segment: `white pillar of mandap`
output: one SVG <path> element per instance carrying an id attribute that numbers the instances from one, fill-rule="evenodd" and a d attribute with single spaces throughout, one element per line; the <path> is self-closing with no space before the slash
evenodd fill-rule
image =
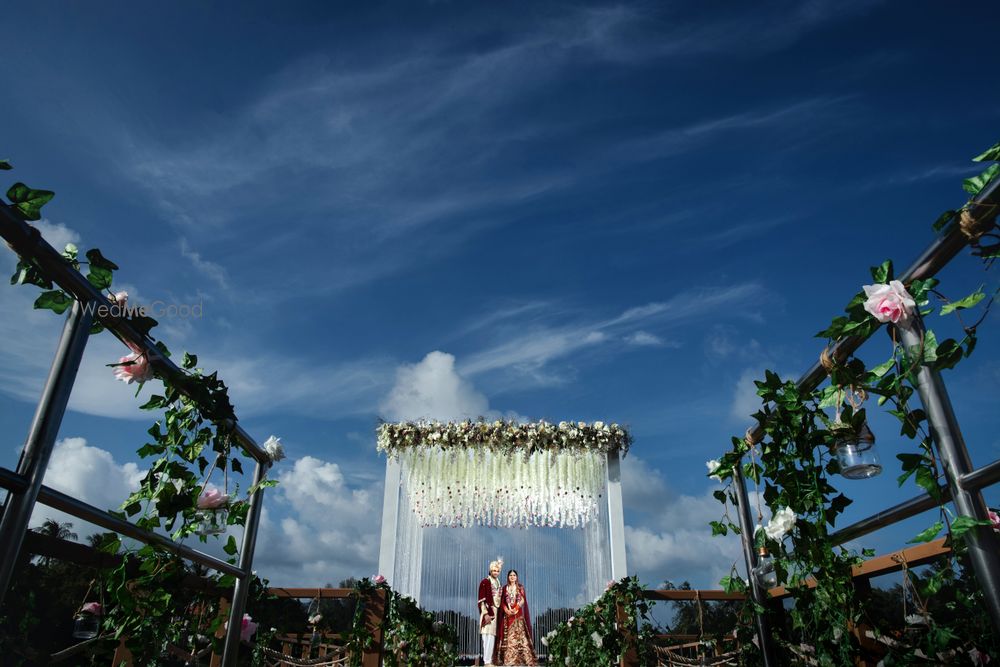
<path id="1" fill-rule="evenodd" d="M 396 540 L 398 519 L 401 473 L 401 464 L 398 458 L 388 457 L 386 465 L 386 470 L 378 570 L 386 578 L 389 585 L 394 586 Z"/>
<path id="2" fill-rule="evenodd" d="M 625 544 L 623 507 L 621 483 L 621 464 L 618 450 L 608 451 L 607 458 L 607 494 L 611 567 L 612 578 L 617 581 L 627 576 L 627 570 Z"/>

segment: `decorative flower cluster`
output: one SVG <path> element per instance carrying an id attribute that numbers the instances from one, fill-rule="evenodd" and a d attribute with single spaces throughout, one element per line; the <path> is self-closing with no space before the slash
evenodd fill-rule
<path id="1" fill-rule="evenodd" d="M 392 457 L 412 447 L 439 447 L 443 449 L 464 448 L 484 449 L 505 453 L 522 451 L 528 454 L 538 450 L 607 452 L 619 449 L 624 457 L 633 441 L 628 431 L 616 423 L 608 424 L 598 420 L 590 424 L 583 422 L 560 422 L 556 424 L 545 422 L 521 423 L 503 420 L 474 422 L 468 420 L 460 422 L 423 421 L 381 424 L 378 429 L 377 449 Z"/>
<path id="2" fill-rule="evenodd" d="M 606 480 L 606 457 L 597 451 L 574 452 L 536 451 L 526 459 L 501 455 L 489 449 L 445 449 L 429 447 L 408 449 L 399 454 L 403 472 L 403 486 L 412 510 L 424 526 L 465 526 L 480 525 L 498 527 L 552 526 L 578 528 L 597 517 Z"/>

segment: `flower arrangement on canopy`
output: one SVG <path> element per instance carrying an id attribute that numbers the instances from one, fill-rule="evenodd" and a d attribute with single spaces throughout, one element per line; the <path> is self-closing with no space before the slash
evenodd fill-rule
<path id="1" fill-rule="evenodd" d="M 620 425 L 599 422 L 522 423 L 498 420 L 487 421 L 382 423 L 378 430 L 378 450 L 400 461 L 403 471 L 402 484 L 411 508 L 423 526 L 467 526 L 518 527 L 535 526 L 582 527 L 598 516 L 606 479 L 606 455 L 612 451 L 626 452 L 633 438 Z"/>

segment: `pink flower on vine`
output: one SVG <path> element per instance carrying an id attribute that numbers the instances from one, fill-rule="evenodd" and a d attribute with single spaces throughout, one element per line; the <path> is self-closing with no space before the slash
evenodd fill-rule
<path id="1" fill-rule="evenodd" d="M 88 602 L 81 607 L 81 611 L 95 616 L 101 616 L 103 613 L 103 609 L 102 605 L 98 602 Z"/>
<path id="2" fill-rule="evenodd" d="M 382 584 L 386 582 L 386 578 L 381 574 L 377 574 L 377 575 L 373 577 L 373 582 L 377 585 Z"/>
<path id="3" fill-rule="evenodd" d="M 248 642 L 257 629 L 258 625 L 257 623 L 253 622 L 252 617 L 248 614 L 244 614 L 241 626 L 241 640 L 247 642 Z"/>
<path id="4" fill-rule="evenodd" d="M 223 493 L 215 488 L 207 488 L 198 496 L 197 505 L 198 509 L 216 509 L 226 505 L 229 499 L 228 495 Z"/>
<path id="5" fill-rule="evenodd" d="M 146 355 L 130 345 L 129 347 L 133 350 L 132 354 L 120 358 L 119 365 L 114 366 L 114 374 L 116 378 L 129 384 L 135 382 L 142 383 L 152 379 L 155 375 Z"/>
<path id="6" fill-rule="evenodd" d="M 989 510 L 988 515 L 991 522 L 992 526 L 995 531 L 1000 531 L 1000 514 L 993 510 Z"/>
<path id="7" fill-rule="evenodd" d="M 894 280 L 886 284 L 864 285 L 863 289 L 867 298 L 864 304 L 865 310 L 882 323 L 906 324 L 910 314 L 916 306 L 915 301 L 900 281 Z"/>

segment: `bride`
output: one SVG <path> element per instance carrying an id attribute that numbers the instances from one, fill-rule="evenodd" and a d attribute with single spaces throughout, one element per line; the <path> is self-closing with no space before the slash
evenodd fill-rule
<path id="1" fill-rule="evenodd" d="M 502 591 L 501 599 L 502 621 L 498 624 L 497 641 L 498 665 L 514 665 L 533 666 L 538 663 L 533 648 L 529 611 L 524 586 L 518 582 L 518 573 L 514 570 L 509 570 L 507 577 L 507 582 Z"/>

